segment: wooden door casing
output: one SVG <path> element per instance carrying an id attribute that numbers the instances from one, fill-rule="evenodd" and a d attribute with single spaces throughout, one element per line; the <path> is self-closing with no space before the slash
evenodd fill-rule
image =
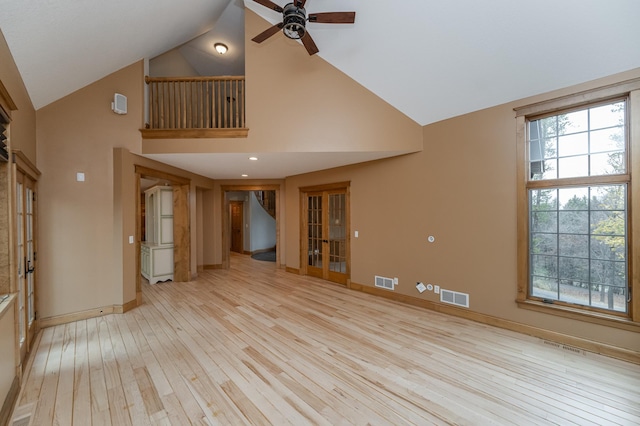
<path id="1" fill-rule="evenodd" d="M 301 273 L 313 276 L 344 285 L 348 285 L 350 281 L 350 244 L 349 205 L 349 182 L 314 187 L 300 188 L 301 194 L 302 215 L 301 226 Z"/>

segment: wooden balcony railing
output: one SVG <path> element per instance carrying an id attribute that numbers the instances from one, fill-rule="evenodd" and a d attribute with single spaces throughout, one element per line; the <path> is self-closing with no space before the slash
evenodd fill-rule
<path id="1" fill-rule="evenodd" d="M 146 129 L 142 129 L 143 137 L 150 138 L 246 137 L 248 132 L 245 121 L 245 76 L 226 76 L 224 77 L 146 77 L 145 81 L 149 86 L 149 122 Z"/>

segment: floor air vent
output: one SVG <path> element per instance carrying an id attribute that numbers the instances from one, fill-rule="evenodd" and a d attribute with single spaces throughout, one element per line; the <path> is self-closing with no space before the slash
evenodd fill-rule
<path id="1" fill-rule="evenodd" d="M 448 290 L 441 289 L 440 296 L 440 301 L 442 302 L 464 307 L 469 308 L 469 294 L 456 292 Z"/>
<path id="2" fill-rule="evenodd" d="M 384 288 L 390 290 L 394 290 L 394 279 L 379 276 L 375 276 L 375 286 L 377 287 Z"/>

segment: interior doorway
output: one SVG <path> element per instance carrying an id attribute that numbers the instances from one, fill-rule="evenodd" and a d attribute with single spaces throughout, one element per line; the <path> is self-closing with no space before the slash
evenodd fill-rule
<path id="1" fill-rule="evenodd" d="M 334 184 L 301 188 L 302 220 L 303 235 L 301 235 L 301 269 L 304 274 L 313 276 L 344 285 L 348 285 L 350 278 L 350 260 L 349 185 L 348 181 Z"/>
<path id="2" fill-rule="evenodd" d="M 136 177 L 136 196 L 141 197 L 144 192 L 142 187 L 152 185 L 167 185 L 172 188 L 173 240 L 173 281 L 180 282 L 188 282 L 191 278 L 191 258 L 190 253 L 191 249 L 189 207 L 188 202 L 189 198 L 190 180 L 179 176 L 138 165 L 135 165 Z M 142 242 L 145 237 L 142 230 L 148 225 L 143 225 L 143 202 L 139 199 L 137 203 L 136 222 L 136 293 L 141 296 L 142 274 Z"/>
<path id="3" fill-rule="evenodd" d="M 222 212 L 221 210 L 222 224 L 222 240 L 221 255 L 222 253 L 221 266 L 222 270 L 231 268 L 230 253 L 236 251 L 233 247 L 234 232 L 232 208 L 232 203 L 238 201 L 234 195 L 240 192 L 247 192 L 247 195 L 255 191 L 274 191 L 275 197 L 273 218 L 275 221 L 275 251 L 276 265 L 280 266 L 281 251 L 278 249 L 280 236 L 280 222 L 279 217 L 280 207 L 280 185 L 225 185 L 221 187 Z M 246 213 L 242 223 L 243 231 L 242 241 L 243 247 L 242 253 L 251 253 L 251 247 L 247 243 L 247 237 L 244 233 L 246 225 Z M 243 201 L 251 201 L 248 197 Z M 240 208 L 246 207 L 246 204 Z"/>

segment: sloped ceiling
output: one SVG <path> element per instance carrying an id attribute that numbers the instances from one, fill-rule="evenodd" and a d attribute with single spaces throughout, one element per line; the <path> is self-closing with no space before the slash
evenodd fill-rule
<path id="1" fill-rule="evenodd" d="M 386 0 L 307 0 L 306 12 L 357 11 L 356 22 L 352 25 L 309 24 L 308 29 L 320 49 L 319 56 L 421 125 L 628 70 L 640 67 L 640 0 L 538 0 L 534 2 L 507 0 L 459 0 L 455 1 L 413 0 L 394 1 Z M 241 7 L 243 0 L 82 0 L 32 1 L 0 0 L 0 25 L 36 110 L 141 58 L 153 58 L 177 47 L 190 62 L 208 58 L 203 46 L 210 44 L 209 33 L 218 38 L 241 29 L 221 16 L 231 3 Z M 281 15 L 250 0 L 244 0 L 244 5 L 266 19 L 265 28 L 281 20 Z M 289 0 L 273 0 L 282 7 Z M 273 48 L 267 41 L 262 48 Z M 297 48 L 294 42 L 286 48 Z"/>
<path id="2" fill-rule="evenodd" d="M 422 125 L 483 108 L 635 68 L 640 66 L 640 2 L 636 0 L 539 0 L 532 2 L 505 0 L 460 0 L 453 2 L 429 0 L 405 0 L 398 2 L 387 0 L 308 0 L 307 12 L 357 11 L 356 23 L 352 25 L 309 24 L 309 30 L 320 49 L 320 56 Z M 217 20 L 231 0 L 110 0 L 83 0 L 29 1 L 1 0 L 0 25 L 36 109 L 142 58 L 151 58 L 187 42 L 224 23 Z M 274 24 L 281 15 L 250 0 L 245 0 L 245 5 Z M 289 0 L 274 0 L 283 6 Z"/>

